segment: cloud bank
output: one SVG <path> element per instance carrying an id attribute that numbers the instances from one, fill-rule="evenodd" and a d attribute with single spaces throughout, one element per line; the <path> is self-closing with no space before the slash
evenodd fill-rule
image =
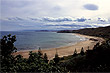
<path id="1" fill-rule="evenodd" d="M 71 29 L 72 30 L 86 28 L 94 28 L 99 27 L 110 26 L 110 22 L 109 19 L 97 18 L 86 18 L 82 17 L 84 18 L 80 17 L 82 18 L 68 17 L 58 17 L 60 18 L 49 17 L 35 18 L 29 17 L 25 18 L 19 17 L 15 17 L 9 18 L 10 17 L 3 19 L 1 19 L 2 29 L 1 29 L 2 31 L 7 30 L 7 31 L 11 30 L 9 31 L 18 30 L 33 30 L 31 29 L 36 30 L 62 30 L 69 29 L 67 30 Z M 9 27 L 6 27 L 7 26 Z"/>
<path id="2" fill-rule="evenodd" d="M 15 30 L 24 30 L 33 29 L 37 30 L 42 29 L 48 29 L 46 30 L 54 29 L 58 30 L 63 29 L 75 29 L 86 28 L 95 27 L 106 26 L 110 24 L 110 4 L 110 0 L 100 0 L 102 1 L 96 0 L 2 0 L 0 1 L 1 3 L 0 7 L 1 11 L 1 16 L 0 20 L 1 24 L 0 23 L 1 27 L 0 30 L 8 31 Z"/>

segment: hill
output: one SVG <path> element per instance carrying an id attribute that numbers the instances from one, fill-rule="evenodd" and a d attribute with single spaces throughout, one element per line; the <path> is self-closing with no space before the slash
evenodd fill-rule
<path id="1" fill-rule="evenodd" d="M 106 26 L 108 27 L 104 27 L 92 28 L 88 28 L 76 30 L 63 30 L 57 32 L 59 33 L 77 33 L 87 35 L 101 37 L 106 38 L 110 38 L 110 26 Z"/>

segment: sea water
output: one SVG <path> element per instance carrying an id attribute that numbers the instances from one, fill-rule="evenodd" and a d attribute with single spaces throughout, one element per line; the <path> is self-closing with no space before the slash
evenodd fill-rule
<path id="1" fill-rule="evenodd" d="M 0 36 L 0 40 L 4 35 L 12 34 L 10 35 L 16 35 L 16 37 L 17 41 L 14 43 L 16 47 L 17 49 L 18 47 L 18 51 L 21 50 L 31 50 L 38 49 L 39 47 L 43 49 L 55 48 L 63 46 L 68 46 L 78 42 L 86 40 L 84 37 L 81 37 L 72 33 L 64 33 L 50 32 L 43 32 L 29 31 L 2 31 Z"/>

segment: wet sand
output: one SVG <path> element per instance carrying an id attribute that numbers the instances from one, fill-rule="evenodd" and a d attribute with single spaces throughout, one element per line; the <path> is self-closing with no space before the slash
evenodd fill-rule
<path id="1" fill-rule="evenodd" d="M 97 37 L 90 36 L 78 34 L 75 33 L 76 35 L 87 38 L 87 40 L 79 42 L 70 46 L 66 46 L 55 48 L 47 49 L 43 49 L 42 52 L 43 54 L 46 53 L 48 57 L 49 60 L 53 59 L 55 55 L 57 49 L 57 52 L 60 58 L 61 57 L 71 55 L 74 53 L 75 47 L 77 51 L 78 52 L 78 54 L 83 46 L 85 52 L 88 48 L 89 45 L 89 49 L 93 49 L 94 45 L 99 42 L 100 42 L 100 43 L 104 41 L 104 39 Z M 23 51 L 19 51 L 13 54 L 14 55 L 18 55 L 19 54 L 23 56 L 24 58 L 28 58 L 29 56 L 29 50 L 25 50 Z M 38 52 L 38 50 L 31 50 L 34 52 Z M 94 39 L 95 39 L 95 40 L 90 40 L 91 38 Z M 94 41 L 96 40 L 97 40 L 98 41 Z M 74 39 L 73 38 L 73 40 L 74 40 Z"/>

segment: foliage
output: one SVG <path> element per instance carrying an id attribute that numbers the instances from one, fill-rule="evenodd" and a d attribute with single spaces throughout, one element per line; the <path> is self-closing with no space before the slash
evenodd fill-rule
<path id="1" fill-rule="evenodd" d="M 44 53 L 44 60 L 47 64 L 48 62 L 48 58 L 46 53 Z"/>
<path id="2" fill-rule="evenodd" d="M 0 40 L 1 54 L 2 55 L 1 58 L 1 66 L 2 70 L 7 71 L 13 70 L 12 69 L 13 65 L 14 67 L 15 60 L 13 59 L 15 59 L 13 55 L 10 55 L 15 52 L 16 52 L 17 48 L 16 50 L 16 47 L 14 47 L 14 43 L 16 40 L 16 36 L 15 35 L 13 36 L 12 37 L 10 33 L 9 35 L 5 36 Z"/>
<path id="3" fill-rule="evenodd" d="M 72 58 L 67 60 L 60 64 L 60 66 L 64 67 L 65 65 L 67 69 L 67 70 L 73 72 L 110 72 L 110 58 L 109 60 L 110 56 L 110 40 L 108 40 L 104 43 L 100 45 L 98 44 L 96 44 L 93 49 L 94 50 L 90 50 L 88 49 L 85 54 L 86 55 L 81 55 L 80 53 L 76 56 Z"/>
<path id="4" fill-rule="evenodd" d="M 92 28 L 87 28 L 76 30 L 63 30 L 57 32 L 59 33 L 77 33 L 86 35 L 95 36 L 99 37 L 108 38 L 110 39 L 110 26 L 106 26 L 106 27 Z"/>
<path id="5" fill-rule="evenodd" d="M 12 53 L 16 51 L 16 49 L 14 45 L 15 40 L 16 42 L 16 37 L 14 36 L 11 37 L 11 35 L 7 35 L 9 36 L 4 36 L 1 40 L 0 42 L 1 52 L 2 57 L 1 62 L 1 71 L 4 72 L 66 72 L 66 69 L 62 67 L 59 67 L 59 66 L 55 64 L 54 60 L 52 60 L 49 62 L 48 63 L 48 58 L 45 52 L 44 57 L 41 51 L 41 49 L 39 49 L 37 53 L 33 53 L 31 50 L 29 53 L 29 58 L 26 59 L 21 56 L 22 55 L 13 56 Z"/>
<path id="6" fill-rule="evenodd" d="M 56 64 L 60 61 L 60 59 L 57 52 L 56 51 L 55 58 L 53 59 Z"/>
<path id="7" fill-rule="evenodd" d="M 77 56 L 77 52 L 76 47 L 74 51 L 73 57 Z"/>
<path id="8" fill-rule="evenodd" d="M 43 55 L 41 51 L 41 48 L 39 46 L 38 55 L 42 56 Z"/>
<path id="9" fill-rule="evenodd" d="M 16 40 L 16 36 L 15 35 L 11 37 L 11 34 L 7 35 L 9 36 L 4 36 L 3 39 L 0 40 L 1 51 L 1 55 L 4 57 L 6 57 L 11 54 L 11 53 L 16 52 L 17 48 L 16 50 L 16 47 L 14 47 L 14 43 Z"/>
<path id="10" fill-rule="evenodd" d="M 83 47 L 82 46 L 80 54 L 83 55 L 85 55 Z"/>

